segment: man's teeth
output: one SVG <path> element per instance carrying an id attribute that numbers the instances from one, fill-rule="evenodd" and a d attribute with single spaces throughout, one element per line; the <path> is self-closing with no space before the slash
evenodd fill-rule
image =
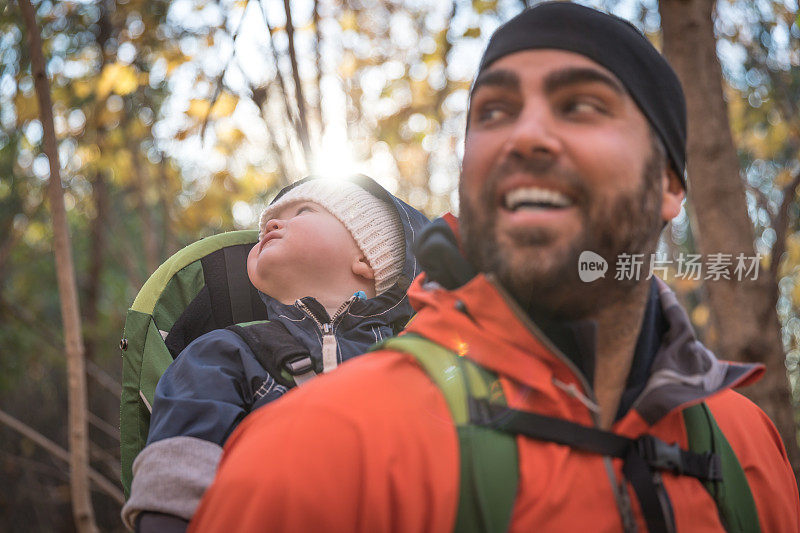
<path id="1" fill-rule="evenodd" d="M 507 193 L 505 197 L 505 208 L 512 211 L 521 208 L 562 208 L 571 206 L 572 202 L 570 198 L 563 194 L 553 190 L 532 187 L 515 189 Z"/>

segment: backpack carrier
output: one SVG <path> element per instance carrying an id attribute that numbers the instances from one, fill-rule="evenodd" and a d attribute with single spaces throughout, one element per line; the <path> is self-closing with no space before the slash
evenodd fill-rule
<path id="1" fill-rule="evenodd" d="M 634 440 L 613 433 L 555 418 L 509 408 L 497 376 L 476 363 L 416 334 L 406 334 L 383 342 L 372 349 L 385 349 L 407 353 L 415 358 L 444 395 L 457 429 L 460 453 L 460 489 L 455 531 L 460 533 L 497 532 L 507 531 L 510 525 L 519 479 L 516 435 L 566 445 L 580 450 L 624 459 L 623 473 L 637 495 L 650 533 L 674 531 L 674 521 L 669 503 L 662 507 L 658 493 L 660 481 L 653 473 L 663 470 L 694 477 L 702 482 L 716 503 L 721 521 L 727 531 L 746 533 L 760 531 L 757 511 L 747 480 L 736 456 L 704 402 L 684 409 L 683 414 L 689 442 L 689 451 L 647 435 Z"/>
<path id="2" fill-rule="evenodd" d="M 127 314 L 123 337 L 120 343 L 123 360 L 123 377 L 120 412 L 121 448 L 121 479 L 126 499 L 130 494 L 133 461 L 145 445 L 149 428 L 151 408 L 157 383 L 162 374 L 182 350 L 196 338 L 210 331 L 236 324 L 266 319 L 266 308 L 247 275 L 246 262 L 249 251 L 258 240 L 258 232 L 253 229 L 225 233 L 205 238 L 178 251 L 161 265 L 150 277 L 139 292 Z"/>

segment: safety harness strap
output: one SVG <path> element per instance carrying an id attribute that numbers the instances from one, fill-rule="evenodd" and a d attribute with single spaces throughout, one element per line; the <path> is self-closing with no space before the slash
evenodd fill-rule
<path id="1" fill-rule="evenodd" d="M 645 435 L 637 439 L 630 439 L 611 432 L 589 427 L 562 419 L 514 409 L 505 405 L 493 404 L 485 399 L 469 398 L 471 423 L 527 437 L 566 445 L 580 450 L 623 459 L 627 459 L 632 452 L 641 457 L 647 465 L 655 469 L 668 470 L 680 475 L 687 475 L 705 481 L 721 481 L 721 464 L 718 455 L 709 452 L 699 453 L 683 450 L 676 444 L 670 444 L 650 435 Z"/>
<path id="2" fill-rule="evenodd" d="M 675 524 L 672 509 L 661 479 L 661 470 L 696 478 L 703 482 L 716 501 L 722 521 L 733 532 L 759 531 L 758 517 L 746 479 L 736 457 L 704 403 L 684 409 L 690 451 L 648 435 L 631 439 L 609 432 L 560 419 L 508 407 L 497 376 L 468 359 L 415 334 L 405 334 L 376 345 L 372 350 L 385 349 L 403 351 L 417 359 L 445 396 L 458 431 L 461 456 L 461 487 L 455 531 L 467 533 L 506 531 L 510 522 L 518 479 L 518 462 L 515 435 L 561 444 L 591 453 L 623 459 L 623 474 L 634 489 L 650 533 L 675 531 Z"/>

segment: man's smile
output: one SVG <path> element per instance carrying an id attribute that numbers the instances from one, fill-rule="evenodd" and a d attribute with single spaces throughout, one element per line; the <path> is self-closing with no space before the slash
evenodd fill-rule
<path id="1" fill-rule="evenodd" d="M 554 226 L 566 224 L 569 218 L 577 214 L 578 207 L 577 194 L 562 181 L 533 180 L 529 178 L 511 178 L 504 181 L 497 189 L 496 197 L 497 219 L 500 226 L 520 226 L 543 225 Z"/>

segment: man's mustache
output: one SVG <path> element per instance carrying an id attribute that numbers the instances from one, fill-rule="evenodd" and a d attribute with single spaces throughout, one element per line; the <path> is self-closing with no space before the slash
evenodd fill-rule
<path id="1" fill-rule="evenodd" d="M 566 185 L 570 191 L 576 205 L 584 205 L 588 192 L 586 187 L 578 172 L 566 169 L 556 161 L 551 158 L 533 157 L 521 157 L 515 154 L 511 154 L 490 171 L 483 186 L 482 196 L 488 204 L 493 203 L 496 196 L 496 191 L 506 176 L 513 174 L 526 174 L 535 179 Z"/>

